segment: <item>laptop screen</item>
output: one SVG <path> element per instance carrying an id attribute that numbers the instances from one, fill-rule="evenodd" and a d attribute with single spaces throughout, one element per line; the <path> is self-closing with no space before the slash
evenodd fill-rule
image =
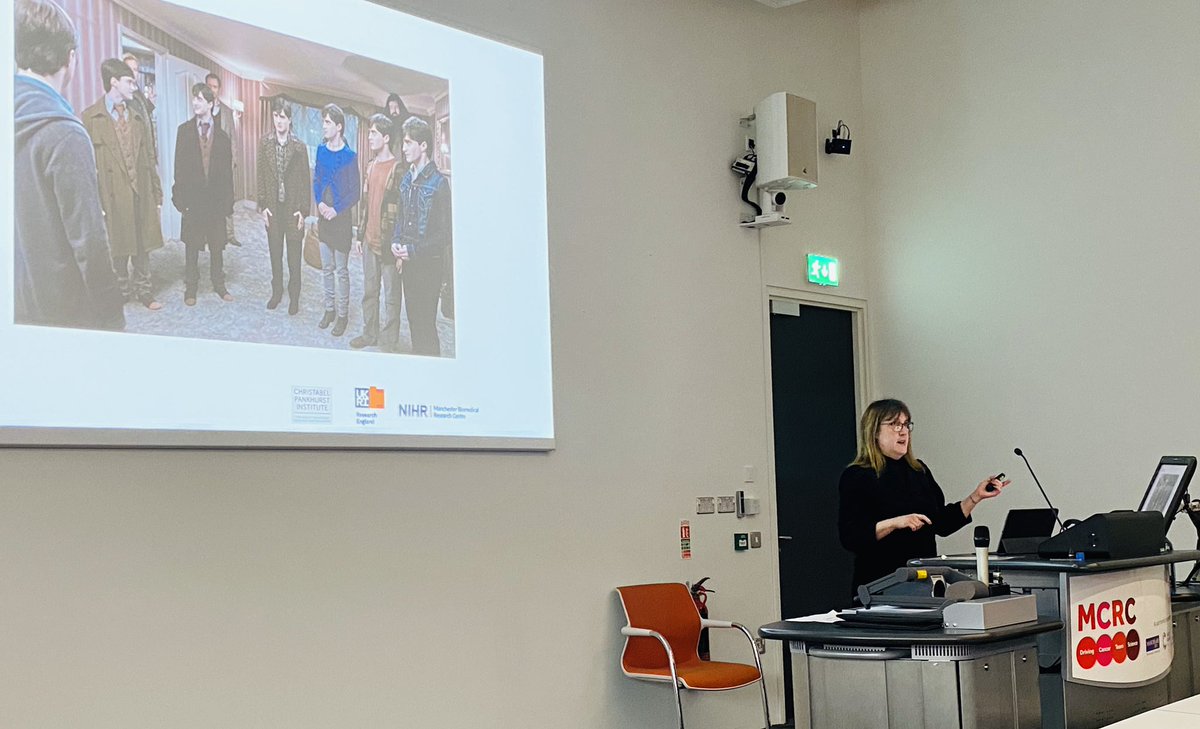
<path id="1" fill-rule="evenodd" d="M 1001 535 L 1001 540 L 1020 538 L 1047 538 L 1051 536 L 1056 519 L 1057 510 L 1048 508 L 1033 508 L 1031 509 L 1013 509 L 1008 512 Z"/>

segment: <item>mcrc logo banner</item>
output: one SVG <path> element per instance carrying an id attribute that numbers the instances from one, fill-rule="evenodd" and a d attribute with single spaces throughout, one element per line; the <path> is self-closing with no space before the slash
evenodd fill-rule
<path id="1" fill-rule="evenodd" d="M 1169 671 L 1173 656 L 1173 634 L 1170 602 L 1164 565 L 1090 575 L 1070 575 L 1067 588 L 1069 611 L 1064 615 L 1066 650 L 1071 658 L 1067 681 L 1090 684 L 1141 684 L 1159 679 Z"/>

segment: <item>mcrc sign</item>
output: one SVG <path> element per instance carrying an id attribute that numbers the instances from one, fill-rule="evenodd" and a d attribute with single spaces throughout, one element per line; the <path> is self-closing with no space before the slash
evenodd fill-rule
<path id="1" fill-rule="evenodd" d="M 1159 679 L 1169 671 L 1173 655 L 1173 633 L 1165 567 L 1156 566 L 1091 575 L 1070 575 L 1067 586 L 1069 607 L 1065 638 L 1072 657 L 1066 679 L 1077 683 L 1094 684 L 1144 684 Z"/>
<path id="2" fill-rule="evenodd" d="M 1124 625 L 1127 621 L 1130 626 L 1137 621 L 1134 612 L 1136 598 L 1130 597 L 1124 601 L 1116 600 L 1083 604 L 1078 605 L 1078 625 L 1077 630 L 1082 631 L 1086 628 L 1092 630 L 1097 628 L 1106 629 L 1110 627 Z"/>

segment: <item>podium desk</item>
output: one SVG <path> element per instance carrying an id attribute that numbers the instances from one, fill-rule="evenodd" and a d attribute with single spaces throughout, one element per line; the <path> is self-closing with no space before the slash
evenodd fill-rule
<path id="1" fill-rule="evenodd" d="M 762 626 L 758 634 L 765 639 L 786 641 L 791 658 L 796 729 L 949 729 L 972 728 L 1035 729 L 1041 726 L 1036 635 L 1062 630 L 1058 620 L 1043 619 L 991 630 L 934 630 L 888 629 L 855 625 L 782 621 Z"/>
<path id="2" fill-rule="evenodd" d="M 1039 619 L 1062 621 L 1062 630 L 1037 636 L 1043 725 L 1048 729 L 1094 729 L 1168 703 L 1172 693 L 1169 676 L 1174 661 L 1179 619 L 1174 615 L 1169 586 L 1169 564 L 1200 559 L 1200 551 L 1178 550 L 1145 557 L 1115 560 L 1046 559 L 1030 556 L 992 555 L 989 566 L 1016 592 L 1036 595 Z M 909 561 L 910 566 L 943 566 L 975 574 L 975 557 L 963 555 Z"/>

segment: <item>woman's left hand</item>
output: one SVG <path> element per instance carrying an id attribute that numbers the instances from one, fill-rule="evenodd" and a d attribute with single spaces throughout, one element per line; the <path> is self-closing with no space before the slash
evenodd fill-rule
<path id="1" fill-rule="evenodd" d="M 1002 489 L 1010 484 L 1012 480 L 1005 480 L 1001 482 L 994 477 L 988 477 L 979 483 L 976 488 L 969 497 L 975 505 L 983 500 L 993 498 L 999 495 Z"/>

